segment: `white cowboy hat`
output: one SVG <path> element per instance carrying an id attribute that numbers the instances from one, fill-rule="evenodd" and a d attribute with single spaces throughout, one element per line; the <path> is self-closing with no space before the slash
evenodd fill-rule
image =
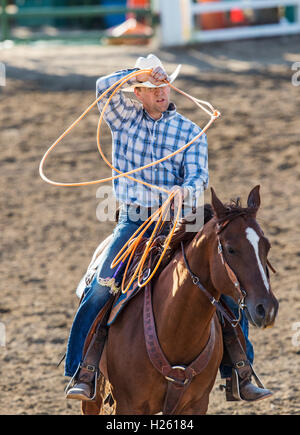
<path id="1" fill-rule="evenodd" d="M 162 64 L 162 63 L 158 57 L 152 54 L 148 54 L 147 58 L 143 57 L 139 57 L 136 62 L 135 64 L 135 68 L 144 69 L 154 69 L 157 67 L 161 67 L 165 72 L 165 69 Z M 146 82 L 138 83 L 137 83 L 133 85 L 125 87 L 122 90 L 126 92 L 133 92 L 135 87 L 147 87 L 152 88 L 168 86 L 166 85 L 168 84 L 164 84 L 157 86 L 153 84 L 149 81 Z M 176 68 L 174 72 L 169 76 L 169 82 L 172 83 L 177 77 L 179 73 L 180 69 L 182 65 L 181 64 L 176 67 Z"/>

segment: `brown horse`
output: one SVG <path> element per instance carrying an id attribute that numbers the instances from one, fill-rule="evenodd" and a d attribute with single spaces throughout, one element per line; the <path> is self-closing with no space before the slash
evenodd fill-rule
<path id="1" fill-rule="evenodd" d="M 252 325 L 263 328 L 273 323 L 277 314 L 278 303 L 271 290 L 267 264 L 267 256 L 270 248 L 270 244 L 256 220 L 256 214 L 260 204 L 259 185 L 249 193 L 246 209 L 236 203 L 225 205 L 218 199 L 212 188 L 212 202 L 213 216 L 198 233 L 194 234 L 184 245 L 185 261 L 181 250 L 177 249 L 154 283 L 152 302 L 157 334 L 161 348 L 170 365 L 177 367 L 179 372 L 196 359 L 210 341 L 209 353 L 202 370 L 192 377 L 176 405 L 173 414 L 206 414 L 210 393 L 214 384 L 223 353 L 222 332 L 216 312 L 216 306 L 210 301 L 218 301 L 221 294 L 230 295 L 237 303 L 241 298 L 241 288 L 245 292 L 243 301 L 247 316 Z M 120 314 L 110 328 L 106 345 L 100 364 L 101 371 L 109 381 L 116 408 L 116 414 L 156 414 L 163 410 L 167 390 L 168 378 L 158 371 L 150 360 L 145 342 L 143 321 L 144 291 L 140 291 Z M 96 401 L 83 403 L 83 414 L 98 413 L 102 402 L 99 393 Z M 195 284 L 186 265 L 199 278 L 200 286 Z"/>

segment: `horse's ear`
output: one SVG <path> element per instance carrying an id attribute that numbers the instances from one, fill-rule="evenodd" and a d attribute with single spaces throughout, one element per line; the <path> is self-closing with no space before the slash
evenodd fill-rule
<path id="1" fill-rule="evenodd" d="M 251 208 L 258 210 L 260 206 L 260 195 L 259 191 L 260 189 L 260 185 L 258 185 L 254 187 L 249 194 L 247 202 L 248 207 Z"/>
<path id="2" fill-rule="evenodd" d="M 211 188 L 211 200 L 213 209 L 217 217 L 219 218 L 225 214 L 227 209 L 219 199 L 216 194 L 213 188 Z"/>

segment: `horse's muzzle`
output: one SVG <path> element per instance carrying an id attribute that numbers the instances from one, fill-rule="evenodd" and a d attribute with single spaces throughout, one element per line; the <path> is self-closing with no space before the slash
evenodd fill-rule
<path id="1" fill-rule="evenodd" d="M 270 298 L 259 301 L 256 300 L 254 303 L 246 298 L 245 303 L 245 312 L 248 319 L 251 324 L 256 327 L 263 328 L 269 327 L 273 325 L 278 311 L 279 304 L 277 300 L 274 296 L 270 296 Z"/>

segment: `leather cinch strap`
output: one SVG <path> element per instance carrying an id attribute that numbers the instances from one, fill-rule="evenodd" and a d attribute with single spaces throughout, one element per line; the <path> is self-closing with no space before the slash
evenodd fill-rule
<path id="1" fill-rule="evenodd" d="M 203 350 L 196 359 L 187 366 L 181 365 L 171 366 L 163 352 L 160 346 L 156 331 L 155 322 L 152 304 L 152 289 L 150 283 L 145 286 L 144 303 L 144 331 L 146 346 L 149 358 L 155 368 L 164 376 L 167 381 L 167 391 L 164 404 L 163 413 L 169 415 L 174 413 L 179 403 L 182 396 L 195 376 L 201 373 L 207 365 L 211 358 L 215 341 L 215 324 L 211 321 L 211 328 L 209 340 Z"/>

